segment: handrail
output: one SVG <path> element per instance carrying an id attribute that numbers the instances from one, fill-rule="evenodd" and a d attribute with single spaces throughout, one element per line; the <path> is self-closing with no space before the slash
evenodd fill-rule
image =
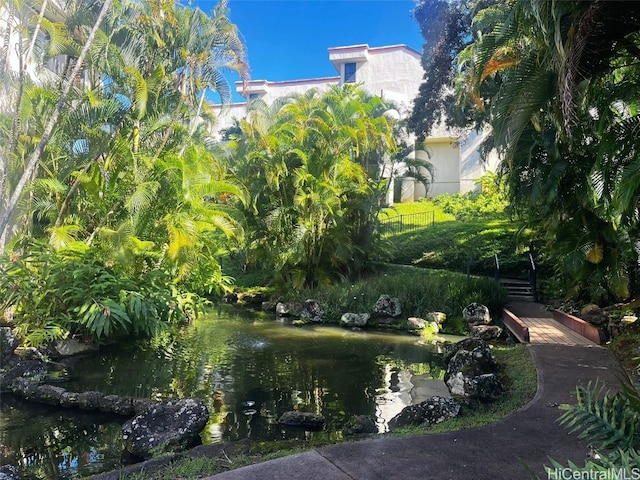
<path id="1" fill-rule="evenodd" d="M 537 281 L 537 271 L 535 261 L 533 255 L 532 250 L 530 250 L 529 255 L 529 261 L 530 265 L 529 274 L 529 280 L 531 291 L 532 291 L 533 301 L 537 303 L 538 302 Z"/>
<path id="2" fill-rule="evenodd" d="M 495 271 L 495 281 L 499 283 L 500 283 L 500 266 L 499 259 L 497 253 L 495 255 L 494 253 Z"/>

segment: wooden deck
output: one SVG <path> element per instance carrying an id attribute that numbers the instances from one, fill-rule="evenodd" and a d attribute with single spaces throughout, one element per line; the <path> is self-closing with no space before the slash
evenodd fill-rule
<path id="1" fill-rule="evenodd" d="M 530 302 L 513 302 L 506 307 L 503 319 L 505 324 L 521 342 L 538 344 L 597 346 L 598 344 L 555 320 L 552 313 L 548 311 L 541 305 Z"/>

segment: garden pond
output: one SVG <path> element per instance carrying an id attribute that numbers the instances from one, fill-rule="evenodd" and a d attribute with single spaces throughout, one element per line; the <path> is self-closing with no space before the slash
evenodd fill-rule
<path id="1" fill-rule="evenodd" d="M 387 431 L 387 422 L 407 405 L 419 402 L 433 395 L 449 395 L 442 379 L 444 364 L 436 346 L 424 342 L 416 336 L 375 331 L 354 331 L 323 325 L 292 326 L 289 321 L 276 319 L 271 315 L 224 305 L 174 334 L 165 333 L 149 341 L 104 346 L 96 353 L 69 358 L 64 361 L 67 378 L 61 386 L 70 391 L 94 390 L 112 394 L 156 399 L 198 397 L 207 403 L 211 419 L 202 433 L 202 443 L 209 444 L 248 438 L 259 441 L 294 439 L 337 441 L 344 437 L 343 428 L 353 416 L 366 415 L 375 420 L 380 433 Z M 123 442 L 120 427 L 127 418 L 29 403 L 5 393 L 0 400 L 0 453 L 3 464 L 19 465 L 26 479 L 74 479 L 117 468 L 122 464 Z M 327 422 L 320 432 L 280 426 L 277 421 L 281 414 L 292 409 L 323 414 Z"/>

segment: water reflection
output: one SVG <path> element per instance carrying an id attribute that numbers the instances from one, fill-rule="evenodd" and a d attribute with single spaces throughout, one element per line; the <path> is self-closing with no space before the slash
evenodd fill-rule
<path id="1" fill-rule="evenodd" d="M 98 390 L 109 394 L 128 395 L 158 399 L 194 396 L 204 399 L 212 416 L 202 435 L 204 444 L 247 438 L 262 440 L 323 438 L 341 439 L 343 427 L 352 416 L 365 415 L 375 419 L 380 432 L 386 432 L 388 421 L 406 405 L 418 402 L 431 395 L 445 393 L 441 360 L 432 347 L 420 344 L 417 337 L 376 332 L 353 332 L 338 328 L 320 326 L 297 328 L 275 320 L 269 315 L 249 313 L 226 305 L 219 315 L 214 313 L 193 323 L 176 335 L 165 334 L 142 345 L 123 343 L 102 348 L 99 354 L 89 357 L 70 359 L 67 364 L 70 380 L 64 387 L 71 391 Z M 43 463 L 50 462 L 46 476 L 36 472 L 35 478 L 57 478 L 50 474 L 54 469 L 59 478 L 78 478 L 89 469 L 111 468 L 120 461 L 119 424 L 94 422 L 64 434 L 65 441 L 54 441 L 64 429 L 76 422 L 74 412 L 66 410 L 63 424 L 59 411 L 52 410 L 31 420 L 20 408 L 6 408 L 4 397 L 0 438 L 3 448 L 14 452 L 11 458 L 26 462 L 25 447 L 29 445 L 41 452 L 33 463 L 44 473 Z M 279 415 L 288 410 L 302 410 L 324 415 L 328 422 L 325 429 L 313 432 L 277 425 Z M 29 422 L 39 425 L 31 434 L 25 431 L 23 440 L 16 442 L 10 432 Z M 38 429 L 53 432 L 46 438 L 36 433 Z M 72 439 L 85 444 L 81 449 L 73 445 Z"/>

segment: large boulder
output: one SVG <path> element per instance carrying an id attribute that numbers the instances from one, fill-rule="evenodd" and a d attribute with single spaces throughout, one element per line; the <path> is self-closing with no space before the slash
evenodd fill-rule
<path id="1" fill-rule="evenodd" d="M 597 305 L 593 304 L 589 304 L 584 306 L 581 310 L 580 317 L 584 320 L 594 325 L 599 327 L 608 324 L 609 319 L 605 311 Z"/>
<path id="2" fill-rule="evenodd" d="M 370 317 L 370 313 L 351 313 L 349 312 L 342 315 L 340 322 L 342 326 L 347 327 L 365 327 Z"/>
<path id="3" fill-rule="evenodd" d="M 420 333 L 425 327 L 427 323 L 425 319 L 417 317 L 408 317 L 407 322 L 408 330 L 411 332 L 415 332 Z"/>
<path id="4" fill-rule="evenodd" d="M 473 338 L 478 338 L 486 341 L 496 339 L 502 335 L 503 329 L 496 325 L 476 325 L 470 327 L 470 333 Z"/>
<path id="5" fill-rule="evenodd" d="M 476 399 L 482 401 L 492 401 L 500 395 L 503 390 L 497 377 L 497 364 L 493 353 L 485 341 L 478 339 L 467 339 L 459 343 L 457 351 L 449 361 L 445 375 L 445 381 L 452 396 L 467 399 Z"/>
<path id="6" fill-rule="evenodd" d="M 432 424 L 438 424 L 450 418 L 456 417 L 460 411 L 460 404 L 451 398 L 438 396 L 434 396 L 418 404 L 407 406 L 398 414 L 389 421 L 389 428 L 395 428 L 406 425 L 417 425 L 425 423 Z"/>
<path id="7" fill-rule="evenodd" d="M 69 338 L 67 339 L 59 340 L 55 342 L 55 349 L 58 355 L 65 357 L 93 351 L 95 351 L 98 349 L 97 345 L 84 342 L 82 342 L 74 338 Z"/>
<path id="8" fill-rule="evenodd" d="M 481 304 L 475 303 L 471 303 L 463 309 L 462 313 L 463 315 L 463 320 L 467 325 L 469 327 L 476 325 L 485 325 L 491 323 L 491 318 L 489 310 L 486 306 Z"/>
<path id="9" fill-rule="evenodd" d="M 0 388 L 9 388 L 15 379 L 22 378 L 34 381 L 41 381 L 47 376 L 48 372 L 47 368 L 42 362 L 35 360 L 24 360 L 19 362 L 10 369 L 3 375 L 0 375 Z"/>
<path id="10" fill-rule="evenodd" d="M 125 423 L 122 428 L 126 451 L 138 457 L 147 458 L 157 453 L 180 451 L 200 443 L 199 435 L 206 425 L 209 419 L 209 413 L 207 407 L 201 400 L 192 398 L 177 400 L 167 400 L 149 407 L 143 412 Z"/>
<path id="11" fill-rule="evenodd" d="M 9 327 L 0 327 L 0 367 L 6 365 L 13 355 L 15 350 L 19 345 L 20 341 L 13 333 L 12 329 Z"/>
<path id="12" fill-rule="evenodd" d="M 108 413 L 114 413 L 119 415 L 128 416 L 134 415 L 136 412 L 134 408 L 134 398 L 128 396 L 106 395 L 99 399 L 98 406 L 100 411 Z"/>
<path id="13" fill-rule="evenodd" d="M 21 378 L 18 378 L 12 384 L 13 393 L 20 393 L 25 399 L 39 403 L 57 406 L 60 405 L 61 399 L 66 392 L 63 388 L 51 385 L 34 382 Z"/>
<path id="14" fill-rule="evenodd" d="M 439 327 L 443 327 L 442 326 L 447 318 L 445 313 L 441 312 L 429 312 L 426 316 L 426 321 L 430 322 L 434 322 L 438 324 Z"/>
<path id="15" fill-rule="evenodd" d="M 292 302 L 279 302 L 276 304 L 275 311 L 277 316 L 280 317 L 298 316 L 300 314 L 301 308 L 299 304 Z"/>
<path id="16" fill-rule="evenodd" d="M 450 393 L 454 396 L 469 399 L 476 399 L 485 402 L 489 402 L 498 399 L 504 392 L 504 388 L 494 373 L 484 374 L 472 377 L 466 376 L 458 371 L 455 375 L 450 377 L 447 381 L 447 385 L 450 389 Z"/>
<path id="17" fill-rule="evenodd" d="M 402 312 L 400 302 L 397 297 L 392 297 L 386 294 L 382 294 L 384 295 L 380 295 L 373 308 L 373 312 L 377 315 L 381 317 L 387 317 L 396 318 L 400 316 Z"/>
<path id="18" fill-rule="evenodd" d="M 300 317 L 305 320 L 309 320 L 313 322 L 322 322 L 323 320 L 324 310 L 320 304 L 320 303 L 315 300 L 309 299 L 304 302 L 300 311 Z"/>
<path id="19" fill-rule="evenodd" d="M 289 426 L 293 426 L 314 429 L 321 429 L 325 423 L 325 418 L 321 415 L 316 414 L 309 412 L 293 411 L 289 411 L 282 414 L 278 421 L 278 423 Z"/>

